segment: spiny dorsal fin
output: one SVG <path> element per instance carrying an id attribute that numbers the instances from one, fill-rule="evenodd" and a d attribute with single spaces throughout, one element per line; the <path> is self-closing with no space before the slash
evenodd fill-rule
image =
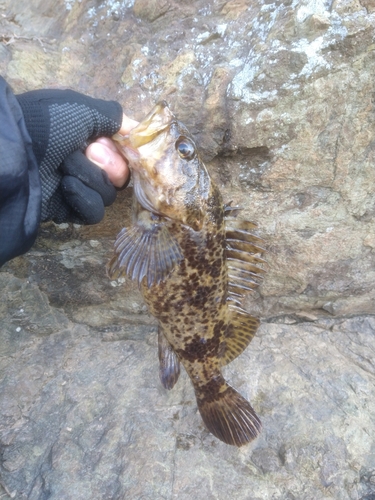
<path id="1" fill-rule="evenodd" d="M 180 362 L 177 356 L 172 347 L 169 343 L 164 334 L 161 326 L 159 324 L 158 337 L 158 344 L 159 366 L 159 374 L 162 384 L 165 388 L 169 390 L 173 388 L 177 381 L 179 377 L 180 373 Z"/>
<path id="2" fill-rule="evenodd" d="M 243 208 L 239 206 L 232 206 L 232 201 L 228 202 L 230 203 L 224 204 L 224 216 L 226 217 L 230 216 L 232 217 L 236 217 L 241 210 L 243 210 Z"/>
<path id="3" fill-rule="evenodd" d="M 260 320 L 252 316 L 240 307 L 233 304 L 229 307 L 230 315 L 229 323 L 224 340 L 224 346 L 220 349 L 223 353 L 222 358 L 222 364 L 224 365 L 228 364 L 241 354 L 247 347 L 253 338 L 260 324 Z"/>
<path id="4" fill-rule="evenodd" d="M 129 228 L 124 228 L 118 235 L 114 246 L 115 250 L 115 254 L 107 266 L 108 275 L 112 278 L 116 278 L 126 275 L 132 279 L 137 281 L 139 285 L 146 276 L 148 286 L 158 283 L 164 280 L 177 263 L 183 258 L 181 250 L 177 242 L 171 235 L 168 229 L 161 218 L 143 209 L 139 209 L 133 225 Z"/>
<path id="5" fill-rule="evenodd" d="M 266 264 L 265 260 L 261 257 L 265 251 L 261 246 L 263 240 L 250 231 L 257 227 L 256 223 L 248 221 L 234 219 L 230 217 L 225 219 L 226 225 L 226 254 L 229 280 L 228 285 L 228 299 L 238 305 L 241 303 L 241 299 L 246 293 L 251 292 L 259 285 L 265 270 L 263 266 Z"/>
<path id="6" fill-rule="evenodd" d="M 229 323 L 221 352 L 223 352 L 222 359 L 222 364 L 228 364 L 244 351 L 254 336 L 260 324 L 259 320 L 246 312 L 241 306 L 243 297 L 258 287 L 265 272 L 264 267 L 266 263 L 262 256 L 265 251 L 262 247 L 263 240 L 255 235 L 251 231 L 257 228 L 257 224 L 250 221 L 233 219 L 233 217 L 226 217 L 226 256 L 228 271 L 228 309 L 230 313 Z"/>

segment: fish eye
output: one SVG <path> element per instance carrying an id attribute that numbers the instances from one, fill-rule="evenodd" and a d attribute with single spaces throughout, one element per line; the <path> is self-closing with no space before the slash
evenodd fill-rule
<path id="1" fill-rule="evenodd" d="M 193 158 L 195 154 L 195 149 L 194 144 L 190 140 L 185 137 L 180 137 L 177 141 L 175 145 L 176 149 L 179 154 L 181 158 L 189 160 Z"/>

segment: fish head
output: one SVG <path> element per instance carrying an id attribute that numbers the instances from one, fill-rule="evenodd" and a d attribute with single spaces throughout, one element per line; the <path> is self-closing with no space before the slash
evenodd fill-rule
<path id="1" fill-rule="evenodd" d="M 204 214 L 204 203 L 208 196 L 210 188 L 210 178 L 205 166 L 199 157 L 196 146 L 190 134 L 184 125 L 176 119 L 165 101 L 158 103 L 146 117 L 126 136 L 113 136 L 120 150 L 128 160 L 132 172 L 135 194 L 140 204 L 147 210 L 158 215 L 170 218 L 189 226 L 195 230 L 199 230 L 202 225 Z"/>

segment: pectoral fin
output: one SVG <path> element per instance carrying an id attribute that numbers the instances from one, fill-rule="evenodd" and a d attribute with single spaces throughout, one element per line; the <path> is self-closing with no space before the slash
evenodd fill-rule
<path id="1" fill-rule="evenodd" d="M 164 387 L 169 390 L 173 388 L 177 381 L 179 377 L 180 373 L 180 362 L 177 356 L 172 347 L 169 343 L 165 337 L 161 327 L 159 325 L 158 336 L 158 343 L 159 365 L 159 374 L 161 382 Z"/>
<path id="2" fill-rule="evenodd" d="M 115 254 L 107 266 L 108 275 L 112 278 L 116 278 L 126 275 L 140 284 L 146 276 L 148 286 L 159 283 L 164 280 L 174 267 L 183 257 L 179 246 L 177 242 L 171 235 L 162 218 L 153 214 L 146 210 L 140 208 L 137 213 L 133 226 L 129 228 L 124 228 L 118 235 L 114 246 Z"/>

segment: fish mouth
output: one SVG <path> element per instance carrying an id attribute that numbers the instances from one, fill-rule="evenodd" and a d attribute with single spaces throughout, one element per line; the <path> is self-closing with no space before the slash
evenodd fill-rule
<path id="1" fill-rule="evenodd" d="M 126 135 L 124 136 L 117 134 L 112 138 L 127 148 L 131 148 L 134 152 L 140 147 L 149 143 L 162 132 L 167 129 L 175 118 L 168 106 L 167 102 L 165 100 L 158 102 L 148 115 L 134 128 Z"/>
<path id="2" fill-rule="evenodd" d="M 152 178 L 152 174 L 149 170 L 149 166 L 147 161 L 142 161 L 142 157 L 146 160 L 148 155 L 152 154 L 152 150 L 165 141 L 168 132 L 173 122 L 176 122 L 176 118 L 170 110 L 167 102 L 164 100 L 157 103 L 154 107 L 142 121 L 126 135 L 117 134 L 112 137 L 119 150 L 129 162 L 134 181 L 134 189 L 137 200 L 146 210 L 161 215 L 156 209 L 151 201 L 145 192 L 143 183 L 145 179 Z M 147 145 L 154 141 L 152 149 L 148 149 Z M 141 146 L 146 146 L 145 150 Z"/>

